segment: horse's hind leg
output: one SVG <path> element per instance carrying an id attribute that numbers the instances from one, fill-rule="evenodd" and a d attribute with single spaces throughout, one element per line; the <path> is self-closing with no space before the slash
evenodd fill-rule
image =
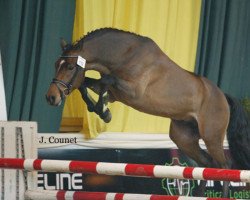
<path id="1" fill-rule="evenodd" d="M 204 141 L 206 145 L 209 155 L 213 158 L 217 165 L 216 167 L 219 168 L 223 168 L 227 169 L 230 168 L 230 164 L 228 160 L 225 155 L 223 147 L 223 141 L 226 133 L 227 123 L 227 119 L 222 116 L 217 116 L 217 120 L 214 115 L 210 118 L 209 113 L 208 115 L 207 113 L 203 119 L 203 123 L 199 123 L 199 130 L 201 137 Z M 224 180 L 223 185 L 223 196 L 227 198 L 229 191 L 229 182 Z"/>
<path id="2" fill-rule="evenodd" d="M 178 147 L 181 150 L 189 157 L 198 163 L 197 164 L 201 167 L 212 167 L 213 163 L 213 159 L 211 157 L 207 152 L 200 148 L 199 144 L 199 140 L 200 138 L 197 124 L 195 121 L 191 122 L 187 122 L 181 121 L 172 120 L 170 128 L 170 137 L 175 143 Z M 205 195 L 205 191 L 206 181 L 202 181 L 200 182 L 199 191 L 199 195 Z"/>
<path id="3" fill-rule="evenodd" d="M 199 135 L 198 128 L 196 124 L 196 122 L 188 122 L 172 120 L 171 122 L 170 129 L 170 136 L 171 140 L 173 140 L 180 150 L 181 150 L 188 156 L 197 162 L 198 165 L 202 167 L 211 167 L 213 164 L 213 160 L 209 154 L 207 152 L 200 148 L 199 143 L 200 136 Z"/>

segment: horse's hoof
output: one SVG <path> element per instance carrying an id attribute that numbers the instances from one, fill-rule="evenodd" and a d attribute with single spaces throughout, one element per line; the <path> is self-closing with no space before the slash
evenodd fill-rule
<path id="1" fill-rule="evenodd" d="M 110 122 L 112 118 L 112 114 L 110 113 L 109 113 L 106 118 L 103 119 L 105 123 L 109 123 Z"/>
<path id="2" fill-rule="evenodd" d="M 107 109 L 100 117 L 102 118 L 105 123 L 109 123 L 111 121 L 112 117 L 112 115 L 109 109 Z"/>

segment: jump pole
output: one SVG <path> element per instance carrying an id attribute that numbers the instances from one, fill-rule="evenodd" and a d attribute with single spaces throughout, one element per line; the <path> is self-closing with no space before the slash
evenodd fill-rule
<path id="1" fill-rule="evenodd" d="M 1 190 L 0 195 L 0 199 L 33 199 L 37 200 L 41 199 L 52 200 L 75 200 L 79 199 L 84 200 L 177 200 L 195 199 L 206 200 L 230 200 L 227 198 L 218 198 L 173 196 L 146 194 L 132 194 L 112 193 L 96 192 L 74 191 L 59 191 L 37 190 L 37 177 L 36 171 L 40 170 L 47 171 L 70 172 L 78 172 L 113 175 L 135 176 L 160 178 L 169 175 L 170 178 L 189 178 L 197 178 L 199 173 L 202 172 L 202 178 L 206 173 L 207 169 L 190 168 L 174 167 L 151 165 L 146 165 L 119 163 L 86 162 L 78 161 L 64 161 L 42 160 L 37 159 L 37 124 L 34 122 L 4 122 L 0 121 L 0 153 L 2 158 L 0 158 L 0 186 Z M 235 175 L 227 176 L 227 180 L 232 180 L 228 177 L 234 176 L 233 181 L 240 181 L 249 182 L 249 173 L 240 171 L 240 173 L 235 172 Z M 218 169 L 217 174 L 224 173 L 225 171 Z M 177 172 L 177 175 L 172 173 L 172 171 Z M 14 169 L 21 169 L 19 170 L 12 170 Z M 227 173 L 231 173 L 229 170 Z"/>
<path id="2" fill-rule="evenodd" d="M 25 196 L 25 198 L 31 200 L 31 199 L 38 200 L 44 200 L 46 196 L 46 200 L 231 200 L 233 199 L 225 198 L 218 198 L 198 197 L 176 196 L 159 195 L 149 194 L 139 194 L 117 193 L 96 192 L 76 191 L 61 191 L 53 190 L 55 191 L 45 190 L 47 191 L 41 190 L 34 190 L 30 191 L 26 191 Z"/>
<path id="3" fill-rule="evenodd" d="M 111 175 L 130 176 L 144 177 L 165 178 L 185 179 L 204 180 L 230 181 L 239 182 L 250 182 L 250 170 L 233 170 L 227 169 L 205 168 L 184 167 L 178 166 L 145 165 L 141 164 L 114 163 L 98 162 L 76 161 L 53 160 L 31 159 L 9 158 L 0 158 L 0 168 L 16 169 L 20 169 L 30 171 L 64 172 L 73 172 L 93 174 Z"/>

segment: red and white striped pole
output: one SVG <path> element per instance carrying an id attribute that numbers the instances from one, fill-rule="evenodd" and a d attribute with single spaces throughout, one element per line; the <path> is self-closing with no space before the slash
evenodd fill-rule
<path id="1" fill-rule="evenodd" d="M 202 180 L 216 180 L 225 181 L 246 182 L 250 182 L 250 171 L 246 170 L 231 170 L 227 169 L 205 168 L 184 167 L 178 166 L 171 166 L 149 165 L 137 164 L 115 163 L 97 162 L 75 161 L 53 160 L 29 159 L 3 158 L 0 158 L 0 168 L 17 169 L 22 169 L 30 171 L 39 170 L 37 171 L 58 172 L 78 172 L 83 173 L 102 174 L 109 175 L 132 176 L 146 177 L 165 178 L 187 179 Z"/>
<path id="2" fill-rule="evenodd" d="M 45 190 L 47 191 L 41 190 L 33 190 L 35 191 L 28 190 L 30 191 L 26 191 L 25 195 L 26 199 L 42 200 L 46 198 L 46 200 L 231 200 L 233 199 L 225 198 L 220 198 L 198 197 L 176 196 L 159 195 L 147 194 L 138 194 L 118 193 L 114 193 L 96 192 L 74 191 L 61 191 Z"/>

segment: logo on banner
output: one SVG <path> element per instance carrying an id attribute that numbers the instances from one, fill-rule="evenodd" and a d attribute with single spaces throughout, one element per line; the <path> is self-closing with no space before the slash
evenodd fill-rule
<path id="1" fill-rule="evenodd" d="M 38 188 L 44 189 L 47 190 L 74 190 L 72 191 L 82 190 L 83 188 L 83 177 L 82 173 L 39 173 L 37 179 Z"/>
<path id="2" fill-rule="evenodd" d="M 184 180 L 179 179 L 165 178 L 163 179 L 162 180 L 162 187 L 169 195 L 186 196 L 192 196 L 192 192 L 195 187 L 195 184 L 194 180 L 182 179 Z M 164 165 L 173 166 L 182 166 L 186 167 L 188 165 L 185 163 L 180 163 L 179 159 L 175 157 L 174 156 L 171 163 L 167 163 Z"/>

